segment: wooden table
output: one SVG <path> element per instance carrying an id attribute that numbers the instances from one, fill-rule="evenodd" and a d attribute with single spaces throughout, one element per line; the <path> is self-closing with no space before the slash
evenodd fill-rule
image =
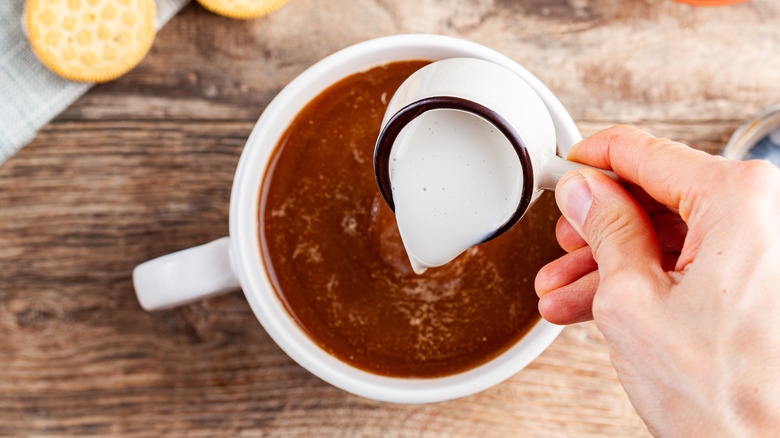
<path id="1" fill-rule="evenodd" d="M 0 169 L 0 436 L 48 435 L 213 436 L 465 436 L 647 436 L 646 428 L 634 412 L 609 363 L 607 348 L 592 322 L 569 327 L 541 357 L 508 381 L 477 395 L 437 405 L 403 406 L 365 400 L 326 385 L 293 362 L 265 334 L 238 292 L 166 312 L 146 313 L 137 304 L 130 280 L 131 268 L 144 260 L 226 235 L 229 195 L 235 164 L 254 122 L 275 94 L 297 74 L 332 51 L 372 37 L 409 32 L 443 33 L 477 41 L 509 55 L 538 76 L 558 95 L 586 135 L 615 123 L 630 123 L 716 153 L 741 121 L 780 98 L 780 6 L 773 0 L 757 0 L 733 7 L 697 9 L 664 0 L 449 0 L 294 0 L 269 17 L 241 23 L 213 15 L 196 4 L 189 5 L 160 32 L 151 53 L 138 68 L 117 81 L 96 87 L 43 130 L 37 138 Z"/>

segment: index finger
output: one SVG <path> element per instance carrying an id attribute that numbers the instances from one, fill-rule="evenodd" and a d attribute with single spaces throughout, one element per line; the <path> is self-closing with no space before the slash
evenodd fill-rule
<path id="1" fill-rule="evenodd" d="M 646 132 L 634 127 L 622 125 L 602 130 L 573 146 L 568 155 L 569 160 L 583 163 L 596 167 L 614 170 L 623 180 L 641 187 L 653 198 L 664 205 L 678 209 L 682 218 L 687 221 L 690 214 L 691 205 L 685 201 L 687 196 L 707 189 L 703 181 L 718 181 L 714 164 L 726 160 L 667 139 L 653 136 Z M 689 202 L 697 197 L 692 196 Z"/>

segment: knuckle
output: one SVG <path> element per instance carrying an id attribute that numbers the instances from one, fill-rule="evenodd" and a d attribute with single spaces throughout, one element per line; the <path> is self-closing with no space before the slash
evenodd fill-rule
<path id="1" fill-rule="evenodd" d="M 620 124 L 611 127 L 605 130 L 604 132 L 608 141 L 608 149 L 614 149 L 615 145 L 621 143 L 616 140 L 622 138 L 636 138 L 637 135 L 642 135 L 642 132 L 637 128 L 633 126 L 625 124 Z"/>
<path id="2" fill-rule="evenodd" d="M 618 135 L 628 133 L 633 133 L 638 131 L 639 129 L 637 127 L 627 124 L 618 124 L 614 126 L 611 129 L 614 133 Z"/>
<path id="3" fill-rule="evenodd" d="M 778 206 L 777 201 L 780 197 L 780 169 L 771 163 L 760 160 L 751 160 L 739 163 L 739 167 L 728 191 L 728 198 L 723 202 L 728 202 L 741 211 L 753 213 L 747 216 L 743 215 L 733 218 L 727 218 L 729 223 L 733 222 L 733 226 L 738 230 L 744 228 L 746 223 L 750 223 L 750 232 L 765 236 L 775 235 L 777 228 L 777 216 Z"/>
<path id="4" fill-rule="evenodd" d="M 619 210 L 613 209 L 606 209 L 606 211 L 602 211 L 595 215 L 590 215 L 586 220 L 586 234 L 590 237 L 588 242 L 594 251 L 594 255 L 597 261 L 604 248 L 618 242 L 624 242 L 629 238 L 630 230 L 630 217 L 626 214 L 622 214 Z"/>
<path id="5" fill-rule="evenodd" d="M 774 165 L 766 161 L 760 160 L 750 160 L 739 163 L 739 170 L 737 174 L 738 187 L 750 191 L 745 194 L 760 193 L 777 185 L 780 180 L 780 170 Z"/>
<path id="6" fill-rule="evenodd" d="M 709 199 L 710 203 L 704 203 L 708 209 L 704 213 L 722 213 L 722 205 L 727 205 L 732 209 L 737 209 L 747 211 L 759 211 L 770 205 L 775 205 L 777 201 L 767 202 L 769 200 L 776 200 L 780 193 L 780 169 L 768 162 L 760 160 L 749 160 L 741 162 L 723 161 L 720 167 L 713 170 L 713 178 L 719 177 L 718 181 L 708 191 L 706 183 L 701 185 L 700 193 L 695 193 L 690 195 L 698 195 L 702 199 Z"/>

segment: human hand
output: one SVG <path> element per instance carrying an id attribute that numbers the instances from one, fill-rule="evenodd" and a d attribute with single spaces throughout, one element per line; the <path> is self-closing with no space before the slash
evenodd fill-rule
<path id="1" fill-rule="evenodd" d="M 564 215 L 556 229 L 558 242 L 569 253 L 544 267 L 536 277 L 541 316 L 554 323 L 567 324 L 593 319 L 606 339 L 612 363 L 634 407 L 654 434 L 665 436 L 776 436 L 780 427 L 780 170 L 770 164 L 756 161 L 737 162 L 709 155 L 669 140 L 656 138 L 635 128 L 620 126 L 601 131 L 571 148 L 569 159 L 601 168 L 612 169 L 628 184 L 626 189 L 596 170 L 580 169 L 566 174 L 557 185 L 556 200 Z"/>

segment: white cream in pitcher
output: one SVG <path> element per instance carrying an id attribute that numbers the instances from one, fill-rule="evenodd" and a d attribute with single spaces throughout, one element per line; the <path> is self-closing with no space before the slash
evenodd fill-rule
<path id="1" fill-rule="evenodd" d="M 406 125 L 397 138 L 392 149 L 389 171 L 396 217 L 402 239 L 414 271 L 420 274 L 430 267 L 442 266 L 469 248 L 482 242 L 510 218 L 519 204 L 522 193 L 523 173 L 519 158 L 509 141 L 496 127 L 481 117 L 460 110 L 445 109 L 427 111 Z"/>

